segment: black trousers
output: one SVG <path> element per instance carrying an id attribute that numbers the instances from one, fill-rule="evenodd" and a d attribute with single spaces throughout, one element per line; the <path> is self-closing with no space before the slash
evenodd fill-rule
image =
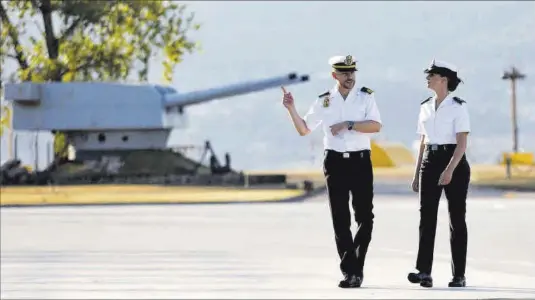
<path id="1" fill-rule="evenodd" d="M 439 201 L 444 190 L 448 205 L 450 224 L 450 243 L 452 258 L 452 276 L 464 276 L 466 267 L 467 245 L 466 204 L 467 195 L 470 179 L 470 166 L 464 155 L 453 173 L 450 183 L 444 186 L 438 185 L 439 177 L 450 161 L 456 145 L 443 145 L 427 146 L 422 156 L 419 185 L 420 211 L 419 240 L 419 247 L 416 266 L 417 270 L 430 274 L 432 270 L 433 258 Z"/>
<path id="2" fill-rule="evenodd" d="M 344 275 L 352 275 L 363 276 L 363 271 L 365 259 L 372 235 L 374 214 L 373 213 L 373 172 L 370 154 L 369 150 L 346 152 L 349 157 L 344 157 L 343 153 L 326 150 L 324 160 L 324 173 L 326 180 L 336 245 L 340 259 L 340 269 Z M 352 197 L 352 205 L 358 228 L 353 240 L 351 228 L 351 217 L 349 203 L 350 193 Z"/>

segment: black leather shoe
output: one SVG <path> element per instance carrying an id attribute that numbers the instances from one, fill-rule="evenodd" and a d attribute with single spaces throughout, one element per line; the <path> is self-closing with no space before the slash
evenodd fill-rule
<path id="1" fill-rule="evenodd" d="M 361 277 L 354 275 L 346 275 L 344 279 L 341 281 L 340 282 L 338 286 L 341 288 L 357 288 L 361 286 L 362 282 L 362 277 Z"/>
<path id="2" fill-rule="evenodd" d="M 418 283 L 423 287 L 429 288 L 433 286 L 433 280 L 430 274 L 419 272 L 421 273 L 409 273 L 408 276 L 408 280 L 412 283 Z"/>
<path id="3" fill-rule="evenodd" d="M 466 285 L 466 278 L 463 276 L 457 276 L 453 277 L 452 281 L 449 282 L 448 286 L 451 287 L 465 287 Z"/>

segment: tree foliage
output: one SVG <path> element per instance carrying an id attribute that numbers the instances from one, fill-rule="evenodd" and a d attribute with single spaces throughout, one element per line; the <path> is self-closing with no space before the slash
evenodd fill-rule
<path id="1" fill-rule="evenodd" d="M 193 22 L 194 13 L 186 14 L 186 6 L 173 1 L 129 0 L 118 1 L 108 0 L 19 0 L 15 1 L 0 1 L 0 16 L 2 20 L 0 62 L 4 66 L 5 59 L 15 59 L 19 67 L 16 73 L 12 74 L 11 80 L 40 82 L 53 81 L 89 81 L 93 80 L 112 81 L 131 79 L 135 71 L 139 81 L 147 80 L 149 66 L 152 58 L 159 54 L 163 56 L 163 79 L 167 82 L 171 81 L 174 67 L 182 61 L 184 54 L 193 52 L 198 45 L 187 36 L 190 31 L 199 29 L 200 25 Z M 58 149 L 60 147 L 62 136 L 58 135 Z M 29 33 L 33 24 L 35 34 Z"/>

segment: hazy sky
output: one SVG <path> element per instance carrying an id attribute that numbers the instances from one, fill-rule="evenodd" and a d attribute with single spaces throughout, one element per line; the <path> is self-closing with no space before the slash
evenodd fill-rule
<path id="1" fill-rule="evenodd" d="M 509 84 L 501 80 L 502 70 L 514 64 L 529 76 L 518 86 L 519 119 L 522 147 L 535 150 L 535 124 L 535 2 L 521 1 L 453 1 L 447 2 L 425 1 L 380 1 L 244 2 L 218 2 L 188 2 L 203 27 L 193 36 L 200 41 L 203 48 L 201 52 L 186 56 L 184 62 L 177 67 L 172 86 L 183 91 L 200 89 L 252 79 L 280 75 L 292 71 L 311 74 L 311 82 L 289 88 L 295 95 L 299 110 L 303 114 L 316 96 L 332 86 L 327 61 L 330 56 L 352 54 L 357 58 L 360 70 L 357 79 L 359 85 L 366 85 L 374 90 L 385 124 L 382 138 L 410 145 L 415 138 L 416 120 L 420 102 L 431 94 L 426 88 L 422 71 L 433 58 L 445 60 L 458 66 L 465 82 L 456 94 L 468 101 L 474 130 L 471 149 L 474 158 L 481 160 L 494 160 L 502 150 L 510 150 L 511 138 L 509 97 Z M 199 143 L 210 138 L 219 153 L 227 151 L 238 156 L 233 160 L 239 167 L 253 168 L 247 157 L 256 156 L 263 167 L 277 163 L 298 164 L 319 150 L 310 150 L 309 143 L 320 143 L 318 134 L 304 139 L 296 136 L 284 110 L 280 104 L 280 89 L 268 91 L 189 108 L 190 129 L 173 133 L 172 144 Z M 160 82 L 161 68 L 156 66 L 150 72 L 150 82 Z M 11 72 L 14 66 L 9 64 L 3 72 Z M 285 145 L 273 152 L 273 145 Z"/>

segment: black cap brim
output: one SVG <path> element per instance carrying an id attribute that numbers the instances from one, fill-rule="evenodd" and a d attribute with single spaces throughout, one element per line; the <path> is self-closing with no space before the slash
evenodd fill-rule
<path id="1" fill-rule="evenodd" d="M 457 76 L 457 72 L 455 72 L 447 68 L 441 67 L 432 67 L 424 70 L 424 73 L 429 74 L 438 74 L 438 75 L 452 79 L 458 80 L 458 81 L 462 82 L 462 79 Z"/>
<path id="2" fill-rule="evenodd" d="M 357 71 L 356 64 L 349 65 L 341 64 L 340 65 L 334 64 L 336 65 L 332 65 L 333 69 L 340 72 L 353 72 Z"/>

